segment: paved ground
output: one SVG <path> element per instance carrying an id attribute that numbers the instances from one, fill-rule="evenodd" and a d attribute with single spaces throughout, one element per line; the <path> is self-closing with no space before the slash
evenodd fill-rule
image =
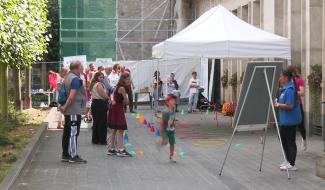
<path id="1" fill-rule="evenodd" d="M 221 162 L 225 154 L 226 143 L 231 134 L 230 119 L 220 116 L 217 123 L 213 115 L 195 113 L 190 115 L 178 115 L 179 121 L 177 131 L 177 154 L 183 151 L 187 155 L 183 157 L 178 156 L 178 164 L 172 164 L 168 162 L 168 146 L 161 150 L 157 149 L 157 137 L 139 123 L 132 115 L 128 115 L 129 134 L 129 142 L 133 146 L 128 150 L 143 151 L 144 155 L 137 155 L 132 158 L 120 158 L 106 156 L 106 146 L 96 146 L 91 144 L 91 130 L 83 128 L 79 140 L 79 153 L 88 160 L 88 164 L 82 165 L 63 163 L 59 161 L 61 150 L 61 131 L 55 130 L 48 130 L 42 139 L 41 144 L 33 158 L 31 164 L 27 166 L 17 184 L 17 189 L 24 190 L 75 190 L 89 189 L 94 190 L 122 190 L 126 189 L 153 190 L 158 189 L 169 190 L 176 190 L 181 189 L 192 190 L 218 189 L 223 190 L 232 189 L 236 190 L 243 189 L 277 189 L 297 189 L 320 190 L 325 188 L 325 181 L 315 176 L 315 158 L 320 152 L 322 145 L 320 138 L 315 137 L 310 139 L 308 152 L 304 152 L 299 149 L 297 160 L 298 171 L 291 173 L 293 179 L 287 180 L 285 172 L 280 172 L 277 165 L 282 162 L 282 156 L 277 138 L 274 130 L 270 130 L 266 141 L 265 158 L 262 172 L 258 171 L 262 146 L 259 141 L 261 133 L 242 132 L 237 134 L 222 176 L 218 175 Z M 156 125 L 149 110 L 144 109 L 139 112 Z M 300 136 L 297 142 L 300 146 Z"/>

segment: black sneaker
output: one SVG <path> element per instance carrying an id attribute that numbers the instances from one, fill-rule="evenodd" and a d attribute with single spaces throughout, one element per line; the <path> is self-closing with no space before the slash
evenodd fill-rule
<path id="1" fill-rule="evenodd" d="M 82 158 L 77 155 L 78 156 L 76 156 L 73 158 L 70 157 L 69 162 L 70 163 L 78 163 L 83 164 L 81 163 L 86 164 L 87 162 L 87 160 L 82 159 Z"/>
<path id="2" fill-rule="evenodd" d="M 62 155 L 61 160 L 63 162 L 69 162 L 70 155 L 69 157 L 69 155 L 67 156 Z"/>
<path id="3" fill-rule="evenodd" d="M 117 151 L 114 149 L 110 150 L 112 149 L 108 149 L 107 154 L 108 155 L 112 156 L 117 155 Z"/>
<path id="4" fill-rule="evenodd" d="M 117 152 L 117 156 L 120 157 L 132 157 L 132 155 L 124 149 L 125 150 L 120 151 L 119 149 Z"/>

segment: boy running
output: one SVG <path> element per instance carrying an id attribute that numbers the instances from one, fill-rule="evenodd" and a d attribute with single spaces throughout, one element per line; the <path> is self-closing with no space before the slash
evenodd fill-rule
<path id="1" fill-rule="evenodd" d="M 167 108 L 165 111 L 163 111 L 161 120 L 160 125 L 162 137 L 161 145 L 167 145 L 169 142 L 170 146 L 170 162 L 175 163 L 176 163 L 176 161 L 173 156 L 174 156 L 175 144 L 176 143 L 175 138 L 175 131 L 176 127 L 175 120 L 175 109 L 177 98 L 175 95 L 171 94 L 166 97 L 165 101 Z"/>

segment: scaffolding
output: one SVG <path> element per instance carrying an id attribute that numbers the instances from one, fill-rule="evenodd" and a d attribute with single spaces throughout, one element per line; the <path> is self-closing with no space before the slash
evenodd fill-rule
<path id="1" fill-rule="evenodd" d="M 117 3 L 117 12 L 116 17 L 117 21 L 116 46 L 116 58 L 119 60 L 143 60 L 151 58 L 151 54 L 152 46 L 170 37 L 175 34 L 175 19 L 174 12 L 175 0 L 135 0 L 131 1 L 119 0 Z M 124 4 L 130 4 L 127 6 Z"/>
<path id="2" fill-rule="evenodd" d="M 61 62 L 64 56 L 87 55 L 87 61 L 94 61 L 98 58 L 111 58 L 114 60 L 143 60 L 151 58 L 152 46 L 172 36 L 176 33 L 176 19 L 175 6 L 178 0 L 59 0 L 60 20 L 60 54 Z"/>
<path id="3" fill-rule="evenodd" d="M 115 51 L 116 17 L 116 0 L 59 0 L 59 10 L 60 18 L 59 16 L 60 28 L 60 56 L 61 62 L 64 56 L 87 55 L 87 59 L 90 61 L 94 61 L 98 58 L 111 58 L 115 59 L 116 51 Z"/>

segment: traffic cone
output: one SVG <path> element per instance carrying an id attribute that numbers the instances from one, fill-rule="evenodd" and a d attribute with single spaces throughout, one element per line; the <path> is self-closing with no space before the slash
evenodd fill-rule
<path id="1" fill-rule="evenodd" d="M 158 137 L 160 136 L 160 131 L 157 129 L 155 132 L 155 136 Z"/>
<path id="2" fill-rule="evenodd" d="M 129 140 L 128 134 L 126 133 L 125 132 L 123 139 L 125 142 L 128 142 Z"/>

